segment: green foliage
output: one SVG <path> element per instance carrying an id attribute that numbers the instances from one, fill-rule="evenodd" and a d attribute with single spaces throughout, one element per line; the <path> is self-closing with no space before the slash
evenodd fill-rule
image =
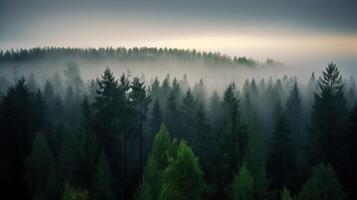
<path id="1" fill-rule="evenodd" d="M 181 141 L 178 147 L 177 151 L 177 155 L 175 159 L 171 161 L 166 169 L 165 168 L 163 179 L 163 184 L 159 199 L 162 200 L 181 200 L 185 199 L 196 200 L 201 199 L 205 188 L 205 184 L 203 178 L 203 173 L 201 169 L 199 164 L 198 159 L 194 154 L 189 146 L 183 141 Z"/>
<path id="2" fill-rule="evenodd" d="M 152 200 L 157 199 L 160 193 L 162 179 L 162 175 L 163 171 L 158 168 L 158 165 L 155 159 L 150 155 L 145 169 L 141 184 L 140 183 L 138 191 L 135 198 L 135 199 L 140 200 Z"/>
<path id="3" fill-rule="evenodd" d="M 111 170 L 109 165 L 108 160 L 104 152 L 102 151 L 100 155 L 93 181 L 92 186 L 92 192 L 91 197 L 92 195 L 93 199 L 110 200 L 114 198 L 112 190 L 112 185 L 113 183 Z"/>
<path id="4" fill-rule="evenodd" d="M 160 106 L 159 101 L 160 100 L 156 99 L 152 110 L 151 117 L 151 134 L 156 134 L 159 130 L 162 123 L 162 114 Z"/>
<path id="5" fill-rule="evenodd" d="M 311 157 L 310 159 L 313 165 L 319 162 L 331 163 L 334 167 L 342 163 L 338 163 L 339 159 L 344 156 L 343 148 L 345 147 L 344 142 L 346 134 L 346 118 L 347 114 L 346 101 L 344 97 L 344 85 L 342 81 L 342 77 L 336 65 L 332 63 L 329 63 L 320 80 L 319 86 L 321 91 L 319 94 L 315 94 L 315 103 L 313 107 L 312 122 L 310 129 L 310 144 L 309 149 Z"/>
<path id="6" fill-rule="evenodd" d="M 291 131 L 286 120 L 284 112 L 281 107 L 279 102 L 276 107 L 275 124 L 270 146 L 268 158 L 268 167 L 269 173 L 272 179 L 273 179 L 272 184 L 272 188 L 280 190 L 285 185 L 289 185 L 290 187 L 293 169 L 292 165 L 293 153 L 291 137 Z"/>
<path id="7" fill-rule="evenodd" d="M 166 127 L 164 124 L 162 124 L 160 130 L 156 135 L 154 139 L 152 147 L 152 151 L 148 158 L 147 164 L 144 173 L 142 180 L 137 193 L 135 197 L 137 199 L 157 199 L 160 193 L 162 185 L 162 177 L 164 170 L 168 167 L 169 161 L 173 159 L 176 153 L 177 143 L 176 145 L 176 140 L 172 140 Z"/>
<path id="8" fill-rule="evenodd" d="M 69 185 L 71 184 L 66 183 L 64 189 L 62 200 L 88 200 L 89 198 L 88 191 L 84 190 L 82 190 L 79 188 L 74 188 Z"/>
<path id="9" fill-rule="evenodd" d="M 281 200 L 292 200 L 294 199 L 290 196 L 290 192 L 285 186 L 284 189 L 281 191 L 280 196 Z"/>
<path id="10" fill-rule="evenodd" d="M 195 112 L 195 100 L 192 92 L 190 88 L 189 88 L 183 98 L 182 103 L 182 119 L 185 125 L 183 128 L 182 133 L 183 131 L 183 138 L 187 141 L 191 142 L 192 141 L 194 124 L 194 115 L 192 115 L 192 112 Z"/>
<path id="11" fill-rule="evenodd" d="M 172 83 L 172 87 L 169 93 L 169 94 L 166 105 L 167 109 L 166 115 L 167 123 L 169 129 L 172 135 L 176 137 L 179 137 L 181 132 L 181 113 L 180 106 L 181 90 L 179 85 L 176 79 L 174 79 Z"/>
<path id="12" fill-rule="evenodd" d="M 335 174 L 331 166 L 330 165 L 326 166 L 321 164 L 314 168 L 310 177 L 303 186 L 298 196 L 298 200 L 314 200 L 318 199 L 331 200 L 339 200 L 344 199 L 344 194 L 341 186 L 338 179 Z"/>
<path id="13" fill-rule="evenodd" d="M 240 169 L 239 172 L 239 176 L 235 175 L 232 183 L 229 189 L 228 193 L 229 199 L 234 200 L 253 200 L 254 198 L 254 179 L 249 172 L 245 164 L 243 164 Z"/>
<path id="14" fill-rule="evenodd" d="M 48 199 L 51 195 L 51 181 L 54 177 L 54 172 L 56 164 L 51 151 L 46 140 L 46 139 L 42 133 L 37 133 L 34 138 L 32 146 L 32 150 L 29 156 L 26 160 L 26 178 L 29 186 L 33 192 L 32 196 L 37 199 Z"/>
<path id="15" fill-rule="evenodd" d="M 244 159 L 246 164 L 245 166 L 250 173 L 251 175 L 254 179 L 254 194 L 257 200 L 258 199 L 265 199 L 269 182 L 268 181 L 266 175 L 266 159 L 264 155 L 263 146 L 263 140 L 261 134 L 251 128 L 248 132 L 248 139 L 247 148 Z"/>
<path id="16" fill-rule="evenodd" d="M 74 167 L 77 163 L 78 155 L 78 144 L 75 137 L 76 131 L 71 130 L 70 128 L 66 127 L 64 131 L 60 134 L 62 134 L 61 140 L 62 139 L 59 153 L 58 158 L 58 167 L 57 172 L 59 180 L 64 187 L 65 180 L 69 180 L 73 178 L 73 171 Z"/>
<path id="17" fill-rule="evenodd" d="M 154 140 L 152 148 L 152 155 L 155 160 L 156 160 L 158 167 L 160 170 L 164 170 L 167 166 L 169 162 L 169 160 L 172 160 L 176 153 L 176 141 L 171 139 L 170 135 L 168 130 L 164 124 L 162 124 L 160 130 L 155 137 Z"/>

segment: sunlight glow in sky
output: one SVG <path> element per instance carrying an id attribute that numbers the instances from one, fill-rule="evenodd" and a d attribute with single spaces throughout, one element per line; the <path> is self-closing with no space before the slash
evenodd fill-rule
<path id="1" fill-rule="evenodd" d="M 350 59 L 352 64 L 357 64 L 357 15 L 353 8 L 357 3 L 351 0 L 343 0 L 339 3 L 316 0 L 311 1 L 273 0 L 268 4 L 261 0 L 225 0 L 221 2 L 210 0 L 204 1 L 200 0 L 190 1 L 186 0 L 178 1 L 154 0 L 149 2 L 140 0 L 127 1 L 123 0 L 108 0 L 104 1 L 94 0 L 83 1 L 79 0 L 70 1 L 66 0 L 61 1 L 41 0 L 26 1 L 22 0 L 0 0 L 0 49 L 43 47 L 44 46 L 94 47 L 121 46 L 128 47 L 141 46 L 181 48 L 186 49 L 195 49 L 205 51 L 216 51 L 233 56 L 246 56 L 261 60 L 271 58 L 288 63 L 299 63 L 311 60 L 320 60 L 325 62 L 338 59 Z"/>

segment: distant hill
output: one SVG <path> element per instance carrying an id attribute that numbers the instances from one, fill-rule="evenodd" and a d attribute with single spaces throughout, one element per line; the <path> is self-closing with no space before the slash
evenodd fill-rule
<path id="1" fill-rule="evenodd" d="M 39 48 L 8 50 L 0 50 L 0 64 L 13 63 L 18 63 L 44 60 L 52 60 L 54 61 L 62 59 L 81 59 L 91 61 L 111 60 L 114 61 L 159 61 L 163 60 L 168 61 L 173 60 L 177 60 L 185 62 L 202 62 L 207 64 L 220 65 L 242 65 L 252 67 L 267 65 L 273 65 L 282 64 L 270 59 L 263 63 L 260 63 L 252 58 L 242 57 L 232 57 L 216 52 L 208 52 L 184 49 L 168 48 L 156 48 L 142 47 L 126 48 L 122 47 L 116 48 L 109 47 L 105 48 L 74 48 L 46 47 L 42 48 L 38 47 Z"/>

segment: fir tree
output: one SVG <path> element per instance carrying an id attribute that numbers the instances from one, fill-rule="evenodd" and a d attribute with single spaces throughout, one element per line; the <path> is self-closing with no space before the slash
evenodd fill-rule
<path id="1" fill-rule="evenodd" d="M 339 71 L 337 67 L 334 63 L 330 63 L 324 71 L 319 83 L 320 93 L 315 93 L 315 103 L 314 103 L 310 127 L 308 151 L 310 156 L 310 166 L 315 165 L 321 162 L 326 163 L 330 163 L 336 171 L 337 175 L 341 178 L 342 182 L 349 176 L 346 173 L 345 166 L 349 165 L 347 149 L 348 145 L 347 118 L 347 106 L 344 94 L 344 85 Z"/>
<path id="2" fill-rule="evenodd" d="M 295 199 L 290 196 L 290 191 L 285 187 L 284 187 L 280 194 L 280 196 L 281 200 L 292 200 Z"/>
<path id="3" fill-rule="evenodd" d="M 269 153 L 268 158 L 268 171 L 270 175 L 273 180 L 272 183 L 272 188 L 280 190 L 285 185 L 290 186 L 292 178 L 292 173 L 293 169 L 292 165 L 292 161 L 294 153 L 292 147 L 291 135 L 291 131 L 287 123 L 284 112 L 281 107 L 279 102 L 276 107 L 275 121 L 275 125 L 270 145 Z"/>
<path id="4" fill-rule="evenodd" d="M 54 178 L 55 162 L 53 155 L 44 135 L 41 133 L 37 133 L 33 141 L 32 150 L 29 156 L 26 160 L 26 176 L 28 184 L 31 189 L 33 198 L 36 199 L 47 199 L 51 197 L 51 181 Z"/>
<path id="5" fill-rule="evenodd" d="M 298 196 L 298 200 L 313 200 L 318 199 L 335 200 L 339 200 L 344 199 L 344 194 L 341 186 L 338 179 L 335 174 L 331 166 L 327 166 L 320 164 L 314 168 L 310 177 L 303 186 Z"/>
<path id="6" fill-rule="evenodd" d="M 230 200 L 251 200 L 255 199 L 254 196 L 254 179 L 250 174 L 248 170 L 245 165 L 246 164 L 243 164 L 239 171 L 239 176 L 235 175 L 229 191 L 230 192 L 228 195 Z"/>
<path id="7" fill-rule="evenodd" d="M 159 102 L 156 98 L 151 114 L 151 134 L 156 134 L 159 130 L 162 123 L 162 116 Z"/>
<path id="8" fill-rule="evenodd" d="M 92 185 L 92 193 L 91 195 L 93 199 L 97 199 L 106 200 L 114 199 L 114 196 L 112 190 L 112 175 L 108 160 L 104 152 L 101 152 L 94 177 Z"/>
<path id="9" fill-rule="evenodd" d="M 184 141 L 181 141 L 178 147 L 177 152 L 176 158 L 170 162 L 164 172 L 162 189 L 159 198 L 160 200 L 179 199 L 201 199 L 205 188 L 205 184 L 203 178 L 203 173 L 201 169 L 199 164 L 198 159 Z"/>

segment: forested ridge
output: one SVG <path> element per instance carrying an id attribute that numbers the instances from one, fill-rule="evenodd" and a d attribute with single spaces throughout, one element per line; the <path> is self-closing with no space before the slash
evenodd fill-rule
<path id="1" fill-rule="evenodd" d="M 267 59 L 263 64 L 251 58 L 243 57 L 232 57 L 216 52 L 208 52 L 186 49 L 169 48 L 141 47 L 126 48 L 122 47 L 115 48 L 111 47 L 101 48 L 73 48 L 69 47 L 65 48 L 53 47 L 35 47 L 37 48 L 23 49 L 0 50 L 0 64 L 15 63 L 45 59 L 56 60 L 66 58 L 79 58 L 86 59 L 90 61 L 107 59 L 125 61 L 136 60 L 134 61 L 143 60 L 174 59 L 178 59 L 182 61 L 202 61 L 207 63 L 225 65 L 243 65 L 253 67 L 263 65 L 280 65 L 282 64 L 271 59 Z"/>
<path id="2" fill-rule="evenodd" d="M 67 65 L 63 77 L 58 74 L 41 81 L 32 73 L 25 77 L 15 74 L 13 78 L 0 77 L 0 170 L 2 199 L 15 199 L 107 200 L 116 199 L 233 199 L 242 200 L 276 199 L 319 200 L 356 199 L 356 150 L 357 110 L 354 78 L 343 79 L 336 64 L 330 62 L 321 75 L 312 74 L 307 83 L 302 83 L 295 77 L 270 78 L 258 80 L 248 78 L 241 87 L 232 82 L 227 84 L 223 92 L 209 90 L 203 78 L 190 86 L 187 76 L 178 78 L 168 74 L 162 81 L 158 78 L 145 82 L 143 78 L 124 73 L 117 78 L 108 67 L 96 80 L 84 81 L 77 65 Z M 52 48 L 0 52 L 0 62 L 18 61 L 65 52 L 75 55 L 88 56 L 109 56 L 112 51 L 114 56 L 136 54 L 166 54 L 171 52 L 175 55 L 212 57 L 228 62 L 240 62 L 238 58 L 233 59 L 215 54 L 204 54 L 192 51 L 182 51 L 166 49 L 91 49 L 87 50 Z"/>

